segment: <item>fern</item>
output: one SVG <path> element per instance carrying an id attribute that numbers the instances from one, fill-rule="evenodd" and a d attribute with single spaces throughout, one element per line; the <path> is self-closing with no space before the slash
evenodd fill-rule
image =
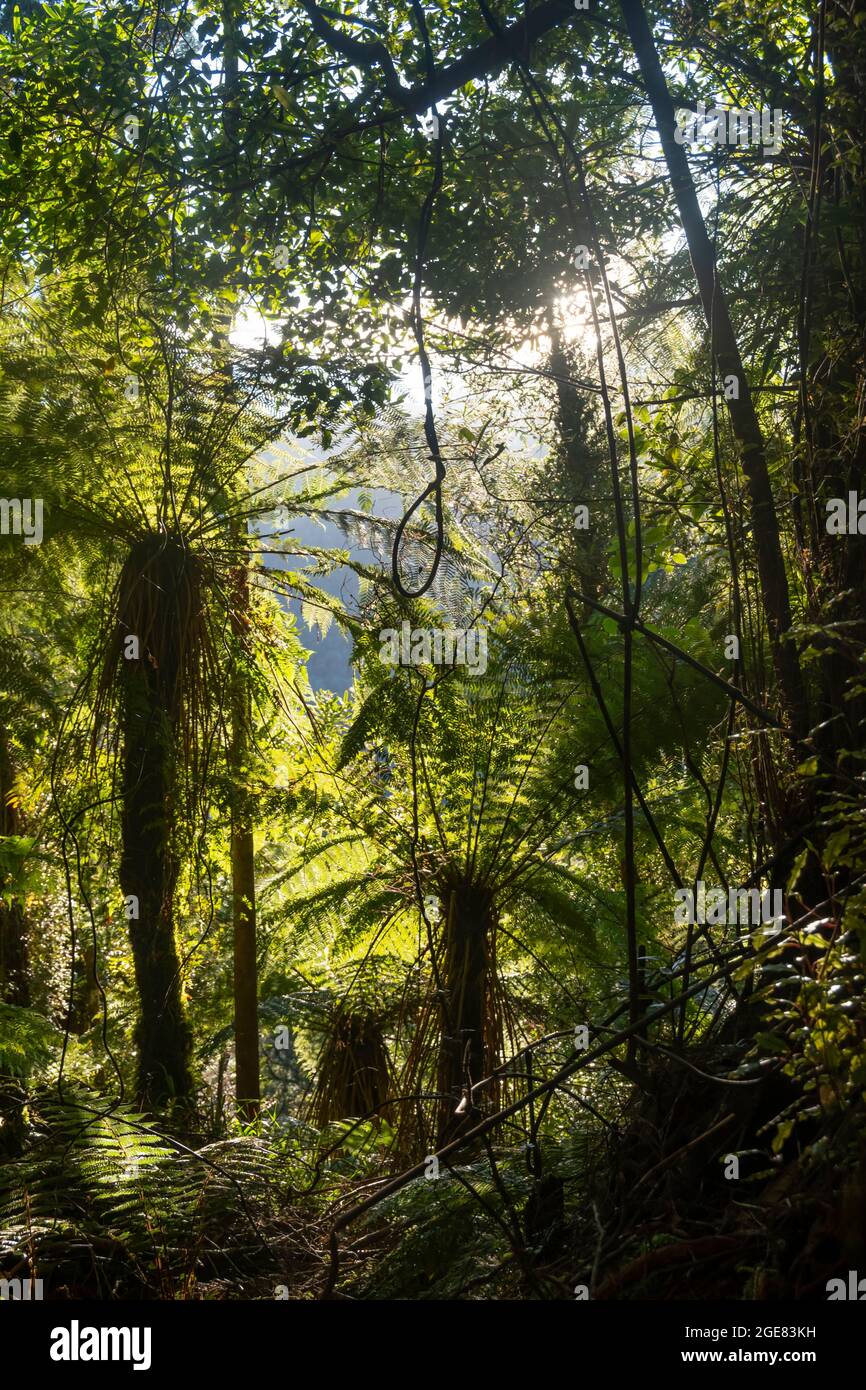
<path id="1" fill-rule="evenodd" d="M 58 1054 L 61 1035 L 49 1020 L 32 1010 L 0 1003 L 0 1075 L 26 1080 L 47 1066 Z"/>
<path id="2" fill-rule="evenodd" d="M 30 1130 L 25 1154 L 0 1171 L 0 1266 L 25 1258 L 56 1294 L 64 1287 L 80 1295 L 108 1296 L 119 1277 L 138 1290 L 173 1297 L 188 1295 L 197 1280 L 222 1277 L 231 1269 L 262 1267 L 263 1239 L 259 1223 L 287 1198 L 286 1168 L 278 1147 L 247 1136 L 213 1143 L 195 1151 L 179 1146 L 131 1108 L 79 1087 L 65 1088 L 62 1101 L 56 1093 L 31 1095 L 28 1104 Z"/>

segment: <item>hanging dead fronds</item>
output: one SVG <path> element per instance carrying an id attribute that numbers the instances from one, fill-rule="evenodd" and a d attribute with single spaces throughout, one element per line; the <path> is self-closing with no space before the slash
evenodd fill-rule
<path id="1" fill-rule="evenodd" d="M 380 1018 L 366 1009 L 357 1010 L 349 1000 L 339 1003 L 329 1022 L 318 1065 L 316 1085 L 310 1105 L 309 1120 L 320 1129 L 340 1119 L 368 1116 L 380 1111 L 390 1089 L 391 1065 Z"/>

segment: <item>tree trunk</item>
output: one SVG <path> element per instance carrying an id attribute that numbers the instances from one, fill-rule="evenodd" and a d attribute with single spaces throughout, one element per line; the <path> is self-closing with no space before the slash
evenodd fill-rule
<path id="1" fill-rule="evenodd" d="M 768 471 L 764 440 L 741 359 L 726 299 L 717 275 L 714 252 L 698 202 L 685 150 L 675 139 L 675 111 L 641 0 L 621 0 L 621 7 L 654 115 L 698 285 L 701 301 L 713 339 L 720 380 L 734 376 L 738 384 L 738 399 L 726 400 L 732 429 L 741 450 L 743 467 L 749 491 L 753 536 L 763 603 L 782 703 L 790 731 L 797 739 L 804 737 L 808 728 L 808 714 L 798 655 L 792 641 L 786 638 L 791 626 L 789 591 L 775 506 Z"/>
<path id="2" fill-rule="evenodd" d="M 495 1062 L 495 1041 L 491 1036 L 493 1011 L 490 1006 L 491 977 L 492 905 L 488 892 L 463 882 L 442 896 L 448 906 L 445 926 L 443 960 L 440 975 L 444 997 L 440 1002 L 441 1026 L 437 1089 L 441 1096 L 437 1142 L 440 1147 L 473 1122 L 480 1099 L 489 1099 L 488 1092 L 470 1095 L 470 1087 L 488 1076 Z"/>
<path id="3" fill-rule="evenodd" d="M 591 406 L 569 379 L 576 373 L 575 355 L 564 346 L 553 306 L 548 304 L 547 323 L 551 344 L 549 369 L 555 380 L 557 395 L 557 420 L 564 485 L 573 502 L 588 507 L 588 526 L 578 527 L 575 514 L 568 514 L 569 542 L 566 554 L 573 565 L 574 583 L 580 593 L 590 598 L 600 599 L 607 571 L 607 543 L 609 533 L 597 501 L 599 474 L 599 455 L 591 444 L 590 431 L 593 414 Z M 583 605 L 584 618 L 588 618 L 592 611 L 588 605 Z"/>
<path id="4" fill-rule="evenodd" d="M 236 646 L 231 695 L 231 741 L 229 761 L 233 784 L 231 835 L 231 856 L 234 945 L 233 972 L 235 1044 L 235 1094 L 238 1111 L 245 1120 L 254 1120 L 260 1112 L 260 1069 L 256 940 L 257 934 L 253 821 L 252 804 L 247 786 L 251 746 L 251 705 L 249 685 L 244 666 L 244 645 L 249 624 L 250 596 L 247 566 L 236 570 L 231 621 Z M 239 87 L 238 36 L 240 12 L 236 0 L 222 0 L 221 13 L 224 36 L 222 97 L 224 132 L 232 155 L 232 185 L 236 184 L 239 134 Z M 225 340 L 226 376 L 230 393 L 233 385 L 229 332 Z M 236 193 L 230 194 L 231 226 L 240 218 L 241 200 Z"/>
<path id="5" fill-rule="evenodd" d="M 177 704 L 184 640 L 191 618 L 186 553 L 163 536 L 155 536 L 135 545 L 121 575 L 119 616 L 123 747 L 121 884 L 129 926 L 140 1011 L 135 1037 L 138 1050 L 138 1101 L 143 1107 L 159 1106 L 191 1092 L 190 1037 L 182 1003 L 180 969 L 174 930 L 173 896 L 178 870 L 172 843 Z M 131 637 L 137 638 L 138 654 L 127 656 L 125 652 Z"/>
<path id="6" fill-rule="evenodd" d="M 0 1002 L 20 1007 L 29 1007 L 30 1001 L 29 954 L 25 913 L 22 902 L 10 893 L 4 875 L 0 871 Z M 14 775 L 6 730 L 0 728 L 0 837 L 20 835 L 19 819 L 14 799 Z"/>
<path id="7" fill-rule="evenodd" d="M 243 644 L 249 620 L 250 593 L 246 568 L 237 570 L 233 595 L 232 628 L 239 649 L 235 656 L 236 668 L 233 677 L 231 743 L 229 757 L 232 780 L 231 858 L 234 937 L 235 1094 L 239 1113 L 247 1120 L 256 1119 L 260 1108 L 260 1075 L 256 933 L 256 896 L 252 809 L 249 791 L 251 710 L 249 687 L 242 659 Z"/>
<path id="8" fill-rule="evenodd" d="M 866 42 L 863 38 L 866 0 L 829 0 L 826 11 L 825 51 L 832 70 L 832 82 L 820 125 L 821 161 L 816 171 L 815 188 L 824 197 L 823 230 L 816 224 L 812 282 L 807 288 L 811 332 L 804 344 L 803 419 L 807 465 L 819 541 L 814 562 L 824 581 L 819 621 L 829 615 L 843 633 L 847 624 L 850 643 L 831 642 L 822 662 L 823 700 L 819 746 L 834 756 L 840 749 L 862 749 L 866 722 L 866 699 L 862 679 L 862 654 L 866 605 L 866 547 L 860 534 L 830 535 L 826 533 L 824 507 L 829 497 L 847 498 L 850 491 L 866 496 L 866 420 L 861 406 L 866 394 L 866 264 L 856 241 L 866 223 Z M 850 234 L 827 227 L 828 214 L 843 211 Z M 814 26 L 820 32 L 820 10 Z"/>

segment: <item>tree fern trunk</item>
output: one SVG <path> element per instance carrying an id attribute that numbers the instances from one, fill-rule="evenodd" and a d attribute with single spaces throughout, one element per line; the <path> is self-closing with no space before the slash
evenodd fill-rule
<path id="1" fill-rule="evenodd" d="M 137 638 L 138 656 L 120 654 L 121 713 L 123 741 L 121 886 L 126 906 L 140 1010 L 135 1036 L 138 1052 L 138 1099 L 143 1106 L 157 1106 L 190 1093 L 190 1036 L 182 1004 L 180 968 L 174 930 L 173 899 L 178 867 L 173 850 L 174 764 L 176 753 L 176 703 L 184 637 L 190 617 L 183 553 L 160 535 L 134 546 L 121 578 L 119 613 L 121 641 L 134 652 L 128 638 Z"/>
<path id="2" fill-rule="evenodd" d="M 470 1088 L 489 1074 L 494 1061 L 491 1033 L 490 987 L 492 914 L 489 894 L 470 884 L 461 884 L 450 892 L 444 935 L 443 961 L 440 974 L 444 998 L 441 1002 L 442 1029 L 438 1065 L 437 1089 L 441 1096 L 437 1143 L 441 1145 L 471 1124 L 478 1097 L 472 1098 Z"/>

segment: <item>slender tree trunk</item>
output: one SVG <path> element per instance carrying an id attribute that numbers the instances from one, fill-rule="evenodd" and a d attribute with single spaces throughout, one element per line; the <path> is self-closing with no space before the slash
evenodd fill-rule
<path id="1" fill-rule="evenodd" d="M 246 1120 L 257 1118 L 260 1106 L 260 1075 L 256 930 L 256 894 L 252 806 L 248 787 L 251 746 L 251 705 L 249 687 L 241 656 L 249 618 L 250 595 L 247 571 L 244 566 L 237 571 L 233 597 L 232 628 L 239 650 L 235 658 L 237 665 L 233 678 L 230 762 L 232 781 L 231 857 L 234 931 L 234 993 L 236 1098 L 239 1111 Z"/>
<path id="2" fill-rule="evenodd" d="M 8 887 L 0 871 L 0 1002 L 26 1008 L 30 1003 L 29 956 L 26 919 L 22 902 L 8 892 Z M 20 835 L 19 819 L 14 797 L 14 773 L 6 730 L 0 727 L 0 837 Z"/>
<path id="3" fill-rule="evenodd" d="M 866 293 L 866 262 L 862 250 L 862 229 L 866 224 L 866 38 L 866 0 L 827 0 L 825 42 L 820 44 L 821 9 L 813 22 L 816 100 L 821 151 L 813 192 L 823 197 L 823 229 L 820 208 L 816 208 L 811 280 L 806 286 L 806 309 L 810 330 L 803 343 L 803 431 L 811 495 L 819 512 L 816 567 L 823 578 L 822 610 L 847 629 L 854 643 L 831 642 L 822 662 L 824 704 L 819 714 L 825 727 L 818 734 L 828 753 L 862 747 L 866 730 L 866 699 L 862 679 L 862 647 L 866 617 L 866 547 L 860 534 L 827 535 L 822 505 L 831 497 L 847 498 L 850 491 L 866 496 Z M 829 216 L 842 209 L 852 234 L 827 227 Z M 828 92 L 817 66 L 819 55 L 828 57 L 833 76 Z"/>
<path id="4" fill-rule="evenodd" d="M 718 279 L 713 248 L 701 212 L 684 147 L 675 140 L 675 110 L 641 0 L 619 0 L 653 112 L 694 269 L 703 308 L 715 345 L 715 353 L 720 379 L 736 378 L 739 398 L 726 400 L 733 433 L 741 448 L 743 468 L 749 491 L 753 535 L 763 602 L 780 693 L 790 730 L 799 739 L 808 729 L 808 714 L 798 655 L 792 640 L 785 640 L 791 626 L 790 598 L 778 522 L 768 471 L 765 445 L 729 313 L 727 301 Z"/>
<path id="5" fill-rule="evenodd" d="M 231 619 L 236 648 L 231 697 L 231 745 L 228 758 L 234 784 L 231 829 L 231 857 L 234 945 L 235 1096 L 239 1113 L 248 1121 L 257 1117 L 260 1109 L 260 1062 L 258 1021 L 257 932 L 253 820 L 251 799 L 247 787 L 251 747 L 251 705 L 249 685 L 243 663 L 244 645 L 249 624 L 250 598 L 248 571 L 245 565 L 236 571 Z M 223 127 L 232 152 L 231 182 L 236 184 L 239 124 L 238 9 L 237 0 L 222 0 L 223 42 Z M 235 224 L 241 213 L 240 199 L 232 194 L 230 223 Z M 230 346 L 226 333 L 226 374 L 231 389 L 232 377 Z"/>
<path id="6" fill-rule="evenodd" d="M 27 925 L 22 902 L 14 897 L 6 901 L 8 886 L 0 872 L 0 928 L 0 1003 L 23 1008 L 29 1007 L 31 1001 Z M 9 1159 L 18 1157 L 24 1149 L 27 1126 L 25 1120 L 26 1092 L 19 1079 L 0 1072 L 0 1157 Z M 14 772 L 6 729 L 0 726 L 0 835 L 9 836 L 20 834 L 18 812 L 13 798 Z"/>

